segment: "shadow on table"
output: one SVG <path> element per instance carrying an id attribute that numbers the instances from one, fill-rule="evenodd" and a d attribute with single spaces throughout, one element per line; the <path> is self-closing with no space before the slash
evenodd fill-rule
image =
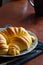
<path id="1" fill-rule="evenodd" d="M 27 16 L 22 20 L 20 21 L 24 22 L 28 22 L 32 24 L 37 24 L 39 19 L 43 16 L 39 16 L 35 14 L 31 14 Z"/>

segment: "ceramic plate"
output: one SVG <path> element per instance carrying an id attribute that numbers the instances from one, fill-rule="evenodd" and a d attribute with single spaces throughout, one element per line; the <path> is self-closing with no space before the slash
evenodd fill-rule
<path id="1" fill-rule="evenodd" d="M 36 39 L 31 45 L 29 49 L 21 52 L 20 54 L 15 56 L 7 55 L 0 55 L 0 56 L 5 57 L 15 57 L 24 55 L 30 52 L 35 48 L 36 48 L 37 44 L 38 44 L 38 40 L 36 35 L 33 33 L 29 31 L 28 32 L 36 38 Z M 0 31 L 4 30 L 6 28 L 0 28 Z"/>

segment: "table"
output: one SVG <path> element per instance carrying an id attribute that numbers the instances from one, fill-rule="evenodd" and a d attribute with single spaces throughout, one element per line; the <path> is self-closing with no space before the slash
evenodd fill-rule
<path id="1" fill-rule="evenodd" d="M 29 30 L 35 33 L 37 36 L 39 40 L 43 41 L 43 17 L 39 17 L 35 15 L 35 13 L 34 9 L 30 4 L 28 1 L 29 0 L 20 0 L 18 1 L 13 1 L 6 4 L 1 7 L 0 8 L 0 27 L 1 27 L 7 24 L 12 24 L 14 26 L 22 26 L 28 30 Z M 41 54 L 41 55 L 33 59 L 32 60 L 25 63 L 22 65 L 43 65 L 43 54 Z"/>

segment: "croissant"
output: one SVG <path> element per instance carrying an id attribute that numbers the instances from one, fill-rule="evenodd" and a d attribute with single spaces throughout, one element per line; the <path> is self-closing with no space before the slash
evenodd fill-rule
<path id="1" fill-rule="evenodd" d="M 17 54 L 20 54 L 21 51 L 25 50 L 25 49 L 28 49 L 32 43 L 32 41 L 34 41 L 36 39 L 28 33 L 26 29 L 22 27 L 7 27 L 6 29 L 0 32 L 0 34 L 1 36 L 0 36 L 0 41 L 1 41 L 1 38 L 3 40 L 2 43 L 8 45 L 8 54 L 11 54 L 11 55 L 17 55 Z M 20 48 L 18 49 L 18 48 Z M 19 50 L 19 49 L 21 49 Z M 1 43 L 1 42 L 0 42 Z"/>
<path id="2" fill-rule="evenodd" d="M 8 50 L 8 46 L 6 40 L 2 34 L 0 34 L 0 54 L 7 54 Z"/>
<path id="3" fill-rule="evenodd" d="M 8 45 L 1 43 L 0 46 L 0 54 L 3 54 L 1 55 L 6 54 L 7 54 L 8 50 Z"/>
<path id="4" fill-rule="evenodd" d="M 19 46 L 11 43 L 9 45 L 8 54 L 11 55 L 16 55 L 20 54 L 20 50 Z"/>
<path id="5" fill-rule="evenodd" d="M 0 43 L 8 44 L 7 43 L 5 38 L 1 33 L 0 35 Z"/>

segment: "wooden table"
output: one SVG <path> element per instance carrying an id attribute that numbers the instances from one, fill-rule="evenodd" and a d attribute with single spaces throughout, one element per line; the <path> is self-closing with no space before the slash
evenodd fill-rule
<path id="1" fill-rule="evenodd" d="M 22 26 L 28 30 L 32 31 L 33 32 L 36 34 L 39 40 L 43 41 L 43 17 L 37 17 L 35 14 L 34 8 L 32 7 L 28 1 L 29 0 L 21 0 L 12 2 L 6 4 L 0 8 L 0 27 L 1 27 L 7 24 L 12 24 L 14 26 Z M 32 60 L 25 63 L 22 65 L 43 65 L 43 54 L 41 54 L 41 55 L 33 59 Z"/>

